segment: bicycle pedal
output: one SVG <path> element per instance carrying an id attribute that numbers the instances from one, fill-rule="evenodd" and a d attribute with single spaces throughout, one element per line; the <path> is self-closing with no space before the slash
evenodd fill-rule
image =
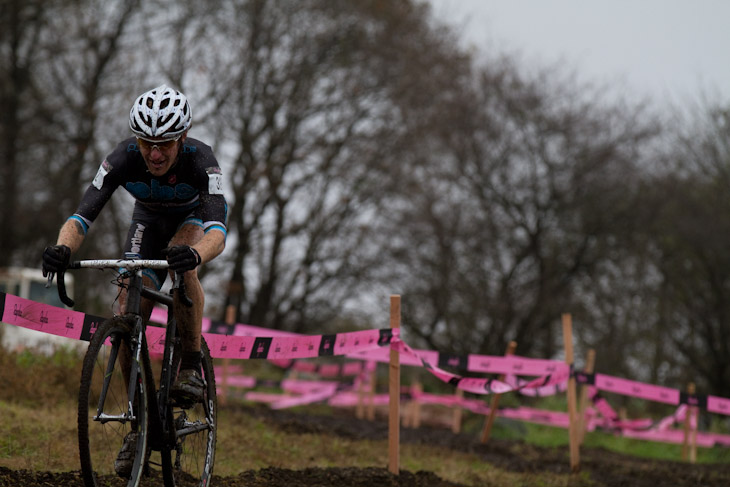
<path id="1" fill-rule="evenodd" d="M 182 409 L 184 410 L 192 408 L 201 402 L 194 398 L 178 397 L 170 397 L 169 403 L 172 407 Z"/>

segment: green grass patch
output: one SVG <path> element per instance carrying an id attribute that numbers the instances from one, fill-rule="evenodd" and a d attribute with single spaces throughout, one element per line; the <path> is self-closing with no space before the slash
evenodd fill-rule
<path id="1" fill-rule="evenodd" d="M 352 440 L 335 436 L 314 434 L 291 434 L 269 426 L 243 412 L 223 407 L 219 414 L 219 432 L 215 471 L 217 475 L 225 476 L 234 475 L 244 470 L 277 467 L 297 470 L 312 467 L 388 467 L 388 440 L 377 441 L 369 440 Z M 403 444 L 400 449 L 401 469 L 413 472 L 430 471 L 444 479 L 473 485 L 548 486 L 565 486 L 568 475 L 558 475 L 547 472 L 531 474 L 508 472 L 495 467 L 474 455 L 426 445 Z M 246 448 L 245 445 L 255 445 L 255 448 Z M 233 447 L 242 444 L 243 448 Z"/>
<path id="2" fill-rule="evenodd" d="M 76 405 L 68 402 L 54 404 L 41 408 L 24 404 L 15 404 L 0 400 L 0 427 L 4 433 L 0 437 L 0 464 L 13 469 L 48 470 L 53 471 L 78 469 L 78 455 L 76 425 Z"/>
<path id="3" fill-rule="evenodd" d="M 13 469 L 26 469 L 42 471 L 70 471 L 79 469 L 76 423 L 78 385 L 82 358 L 75 351 L 63 349 L 51 356 L 0 350 L 0 381 L 8 392 L 0 402 L 0 465 Z M 235 407 L 233 400 L 233 406 L 220 408 L 215 473 L 222 476 L 233 476 L 243 471 L 277 467 L 297 470 L 312 467 L 387 467 L 388 444 L 386 440 L 355 440 L 332 435 L 290 433 L 284 428 L 271 426 Z M 430 471 L 444 479 L 469 485 L 524 486 L 592 485 L 585 473 L 576 476 L 560 475 L 549 472 L 528 473 L 503 470 L 473 454 L 459 452 L 437 446 L 402 444 L 400 450 L 401 468 L 411 472 Z M 492 431 L 492 438 L 525 442 L 515 447 L 514 455 L 531 455 L 529 445 L 554 448 L 568 446 L 568 432 L 563 429 L 498 418 Z M 623 438 L 609 433 L 596 431 L 586 434 L 584 447 L 604 449 L 638 457 L 679 461 L 682 446 Z M 533 407 L 562 411 L 567 409 L 564 396 L 535 400 L 506 395 L 501 398 L 501 405 L 511 408 L 523 404 Z M 244 362 L 243 374 L 279 381 L 286 372 L 262 361 Z M 730 448 L 698 448 L 698 463 L 730 463 Z M 477 438 L 485 421 L 484 417 L 464 411 L 463 433 Z M 334 413 L 328 406 L 314 405 L 296 409 L 309 414 L 327 415 Z M 721 432 L 726 422 L 719 421 L 712 427 Z M 443 407 L 439 414 L 450 417 L 451 409 Z"/>

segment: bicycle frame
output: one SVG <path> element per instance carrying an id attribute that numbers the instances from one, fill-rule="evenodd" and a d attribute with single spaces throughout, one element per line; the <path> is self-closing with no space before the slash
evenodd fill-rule
<path id="1" fill-rule="evenodd" d="M 118 421 L 123 422 L 136 420 L 135 414 L 132 407 L 138 384 L 140 371 L 140 359 L 149 364 L 149 353 L 146 343 L 146 325 L 140 311 L 143 297 L 167 306 L 170 311 L 173 305 L 173 298 L 169 295 L 143 285 L 141 270 L 137 269 L 130 275 L 127 290 L 126 310 L 123 316 L 133 325 L 132 334 L 132 342 L 134 354 L 132 358 L 128 387 L 128 409 L 125 414 L 117 416 L 110 416 L 103 413 L 111 373 L 119 351 L 119 344 L 112 344 L 112 350 L 107 367 L 107 372 L 103 385 L 97 408 L 97 414 L 93 420 L 105 423 L 111 421 Z M 145 398 L 147 391 L 139 390 L 143 396 L 142 400 L 149 400 L 153 410 L 157 410 L 157 415 L 153 415 L 151 425 L 165 438 L 169 433 L 168 408 L 166 407 L 173 375 L 170 369 L 173 361 L 172 356 L 175 342 L 176 322 L 172 313 L 168 313 L 168 320 L 165 338 L 165 349 L 158 393 L 156 397 Z M 88 267 L 97 267 L 101 261 L 90 261 Z M 63 281 L 60 275 L 59 283 Z"/>
<path id="2" fill-rule="evenodd" d="M 143 468 L 149 468 L 148 461 L 161 466 L 165 485 L 176 486 L 176 475 L 189 474 L 200 477 L 201 486 L 207 485 L 212 473 L 216 434 L 216 417 L 215 382 L 212 362 L 205 340 L 201 344 L 202 375 L 206 379 L 205 400 L 197 405 L 181 405 L 170 398 L 172 384 L 176 377 L 180 358 L 176 356 L 181 348 L 173 307 L 180 303 L 192 307 L 192 302 L 186 294 L 182 275 L 176 273 L 171 293 L 165 293 L 144 285 L 143 269 L 168 269 L 167 260 L 120 259 L 116 260 L 88 260 L 73 262 L 68 269 L 88 268 L 126 270 L 122 277 L 126 282 L 118 284 L 126 288 L 126 298 L 123 313 L 110 319 L 111 327 L 107 326 L 103 334 L 93 338 L 84 361 L 79 408 L 79 445 L 85 484 L 100 487 L 96 481 L 94 464 L 89 443 L 89 424 L 97 424 L 101 428 L 108 423 L 112 432 L 132 432 L 137 430 L 136 420 L 144 423 L 142 441 L 136 449 L 129 485 L 137 485 Z M 168 318 L 164 338 L 164 348 L 158 388 L 153 376 L 146 334 L 147 324 L 142 313 L 143 298 L 168 307 Z M 74 304 L 65 293 L 64 273 L 59 273 L 57 281 L 59 294 L 63 302 L 69 306 Z M 92 404 L 82 403 L 91 392 L 90 385 L 94 376 L 98 378 L 95 391 L 98 395 Z M 149 457 L 150 451 L 160 451 L 159 463 L 152 462 Z M 102 360 L 95 362 L 95 357 L 101 357 L 100 349 L 111 343 Z M 131 352 L 129 363 L 121 359 L 127 356 L 127 351 Z"/>

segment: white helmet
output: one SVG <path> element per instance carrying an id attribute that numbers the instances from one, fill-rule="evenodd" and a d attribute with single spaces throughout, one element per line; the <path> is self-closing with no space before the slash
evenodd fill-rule
<path id="1" fill-rule="evenodd" d="M 164 138 L 171 139 L 179 136 L 190 127 L 192 120 L 191 109 L 185 95 L 164 84 L 145 93 L 138 97 L 130 111 L 129 125 L 135 135 L 142 138 Z"/>

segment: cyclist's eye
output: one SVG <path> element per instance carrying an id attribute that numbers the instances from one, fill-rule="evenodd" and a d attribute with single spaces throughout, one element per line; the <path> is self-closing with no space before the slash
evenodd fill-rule
<path id="1" fill-rule="evenodd" d="M 155 147 L 161 150 L 167 150 L 173 147 L 177 139 L 168 140 L 164 141 L 157 141 L 153 142 L 137 138 L 138 146 L 142 149 L 149 151 L 153 150 Z"/>

